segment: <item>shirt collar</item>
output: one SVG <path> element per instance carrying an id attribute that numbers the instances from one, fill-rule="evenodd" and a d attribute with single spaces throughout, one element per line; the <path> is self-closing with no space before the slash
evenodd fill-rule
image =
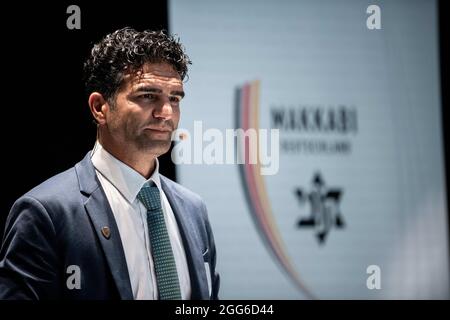
<path id="1" fill-rule="evenodd" d="M 98 171 L 124 196 L 129 203 L 133 203 L 144 184 L 147 182 L 153 181 L 161 192 L 161 186 L 159 174 L 159 162 L 157 158 L 155 158 L 156 165 L 154 170 L 149 179 L 145 179 L 142 175 L 126 164 L 116 158 L 103 148 L 99 142 L 97 141 L 91 155 L 92 162 L 97 171 Z"/>

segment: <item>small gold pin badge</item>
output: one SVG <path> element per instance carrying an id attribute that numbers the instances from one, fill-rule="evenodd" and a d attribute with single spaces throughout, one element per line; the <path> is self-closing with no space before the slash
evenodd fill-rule
<path id="1" fill-rule="evenodd" d="M 106 239 L 109 239 L 111 234 L 110 229 L 109 227 L 105 226 L 101 229 L 101 231 L 103 235 Z"/>

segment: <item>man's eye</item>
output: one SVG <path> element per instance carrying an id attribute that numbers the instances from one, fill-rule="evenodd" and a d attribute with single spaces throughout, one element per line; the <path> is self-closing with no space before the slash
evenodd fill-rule
<path id="1" fill-rule="evenodd" d="M 177 96 L 173 96 L 169 98 L 171 102 L 179 103 L 181 99 L 179 99 L 181 98 Z"/>
<path id="2" fill-rule="evenodd" d="M 155 94 L 151 94 L 150 93 L 146 94 L 143 94 L 139 96 L 139 98 L 151 100 L 155 100 L 156 99 L 156 95 Z"/>

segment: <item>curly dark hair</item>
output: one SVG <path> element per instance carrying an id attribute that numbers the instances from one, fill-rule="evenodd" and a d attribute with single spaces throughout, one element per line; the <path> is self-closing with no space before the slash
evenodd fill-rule
<path id="1" fill-rule="evenodd" d="M 187 74 L 188 66 L 191 62 L 179 40 L 168 34 L 163 30 L 157 31 L 153 31 L 147 30 L 140 32 L 128 27 L 114 31 L 114 32 L 107 35 L 100 41 L 94 45 L 88 58 L 84 64 L 84 80 L 87 94 L 97 91 L 103 95 L 105 99 L 111 102 L 120 86 L 125 75 L 136 73 L 141 70 L 145 63 L 158 63 L 165 62 L 173 66 L 183 81 Z"/>

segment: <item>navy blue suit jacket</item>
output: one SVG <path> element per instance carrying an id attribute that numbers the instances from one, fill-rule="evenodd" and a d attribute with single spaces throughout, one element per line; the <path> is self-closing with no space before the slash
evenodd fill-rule
<path id="1" fill-rule="evenodd" d="M 0 299 L 133 299 L 127 266 L 119 232 L 110 206 L 98 179 L 88 153 L 84 159 L 72 168 L 47 180 L 24 195 L 15 202 L 7 219 L 4 238 L 0 252 Z M 179 227 L 187 257 L 192 291 L 192 299 L 218 299 L 219 275 L 215 272 L 216 254 L 214 241 L 207 215 L 206 207 L 200 197 L 180 185 L 161 175 L 162 187 L 171 205 Z M 68 277 L 73 274 L 72 265 L 78 266 L 80 271 L 80 290 L 67 285 Z M 103 227 L 109 227 L 110 234 L 107 238 L 101 231 Z"/>

